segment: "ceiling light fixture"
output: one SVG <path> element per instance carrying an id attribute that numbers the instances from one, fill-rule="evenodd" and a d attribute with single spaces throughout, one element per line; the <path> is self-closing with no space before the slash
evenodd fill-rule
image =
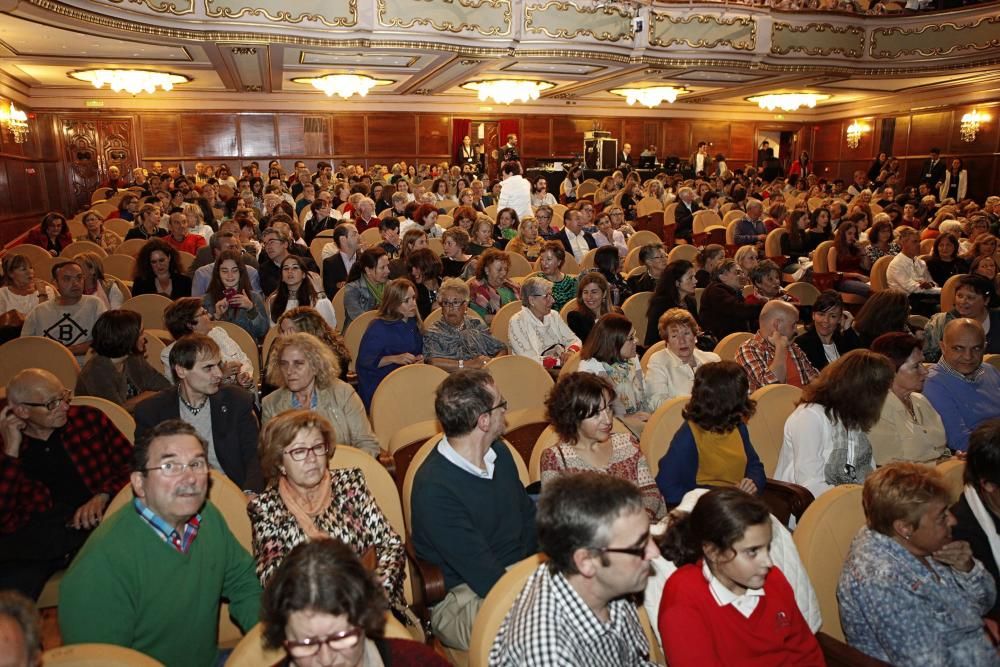
<path id="1" fill-rule="evenodd" d="M 972 111 L 963 115 L 961 119 L 960 132 L 960 137 L 963 142 L 971 143 L 975 141 L 980 128 L 981 124 L 986 122 L 991 118 L 985 114 L 980 114 L 977 110 L 973 109 Z"/>
<path id="2" fill-rule="evenodd" d="M 870 126 L 866 123 L 855 120 L 849 126 L 846 131 L 846 137 L 848 148 L 855 149 L 859 146 L 862 135 L 870 131 Z"/>
<path id="3" fill-rule="evenodd" d="M 830 99 L 831 95 L 810 93 L 787 93 L 783 94 L 770 94 L 748 97 L 747 101 L 755 103 L 763 110 L 772 111 L 779 109 L 788 112 L 793 112 L 802 107 L 814 108 L 818 102 Z"/>
<path id="4" fill-rule="evenodd" d="M 628 104 L 633 105 L 638 102 L 650 108 L 658 106 L 665 100 L 669 103 L 674 103 L 679 95 L 688 92 L 687 88 L 670 86 L 657 86 L 653 87 L 629 88 L 621 88 L 609 90 L 611 93 L 625 97 Z"/>
<path id="5" fill-rule="evenodd" d="M 22 110 L 18 109 L 11 101 L 7 110 L 0 110 L 0 126 L 4 127 L 12 136 L 15 143 L 21 144 L 26 142 L 30 131 L 27 114 Z"/>
<path id="6" fill-rule="evenodd" d="M 123 69 L 89 69 L 75 71 L 68 74 L 73 78 L 91 83 L 98 89 L 108 85 L 113 92 L 126 92 L 134 96 L 142 92 L 153 94 L 159 88 L 165 91 L 170 91 L 175 84 L 188 83 L 191 79 L 187 76 L 164 72 L 145 70 Z"/>
<path id="7" fill-rule="evenodd" d="M 512 79 L 473 81 L 461 84 L 460 88 L 477 91 L 479 100 L 484 102 L 491 98 L 496 102 L 508 105 L 515 101 L 526 103 L 532 100 L 537 100 L 541 92 L 555 87 L 554 83 L 543 81 Z"/>
<path id="8" fill-rule="evenodd" d="M 292 78 L 293 83 L 308 84 L 323 92 L 329 97 L 335 94 L 345 99 L 358 95 L 362 97 L 366 96 L 370 90 L 377 86 L 392 84 L 394 80 L 376 79 L 366 75 L 352 74 L 329 74 L 321 77 L 308 77 Z"/>

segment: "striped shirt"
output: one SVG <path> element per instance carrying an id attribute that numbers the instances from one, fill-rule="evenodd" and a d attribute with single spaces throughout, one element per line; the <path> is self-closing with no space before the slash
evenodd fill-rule
<path id="1" fill-rule="evenodd" d="M 489 654 L 489 666 L 494 667 L 645 667 L 655 665 L 649 658 L 649 647 L 639 621 L 635 605 L 627 598 L 619 598 L 608 604 L 609 622 L 602 622 L 587 605 L 562 574 L 552 574 L 547 564 L 542 564 L 528 580 L 502 624 Z"/>

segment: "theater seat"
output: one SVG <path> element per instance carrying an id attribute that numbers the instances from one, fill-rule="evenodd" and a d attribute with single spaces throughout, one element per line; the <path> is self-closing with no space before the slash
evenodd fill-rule
<path id="1" fill-rule="evenodd" d="M 937 471 L 942 475 L 943 479 L 951 494 L 951 503 L 958 502 L 964 491 L 964 483 L 965 461 L 952 458 L 942 462 L 936 467 Z"/>
<path id="2" fill-rule="evenodd" d="M 838 641 L 845 641 L 839 617 L 839 606 L 836 594 L 839 577 L 854 537 L 865 524 L 865 519 L 861 501 L 862 489 L 861 485 L 841 485 L 827 491 L 814 501 L 804 513 L 792 535 L 803 564 L 816 592 L 823 621 L 821 630 Z"/>
<path id="3" fill-rule="evenodd" d="M 504 619 L 523 589 L 526 582 L 542 563 L 547 560 L 544 554 L 536 554 L 526 558 L 511 566 L 503 576 L 498 580 L 484 600 L 477 614 L 473 625 L 469 648 L 469 667 L 487 667 L 490 650 Z"/>
<path id="4" fill-rule="evenodd" d="M 163 663 L 132 649 L 110 644 L 88 643 L 65 646 L 45 651 L 42 656 L 42 664 L 46 667 L 163 667 Z"/>
<path id="5" fill-rule="evenodd" d="M 0 346 L 0 386 L 5 387 L 18 372 L 30 368 L 40 368 L 51 372 L 58 378 L 65 388 L 71 390 L 75 388 L 80 369 L 75 357 L 66 347 L 51 339 L 39 336 L 23 336 L 12 340 Z"/>

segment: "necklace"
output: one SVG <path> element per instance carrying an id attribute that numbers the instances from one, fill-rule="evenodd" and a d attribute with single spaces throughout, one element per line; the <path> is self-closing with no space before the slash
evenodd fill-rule
<path id="1" fill-rule="evenodd" d="M 208 403 L 208 397 L 205 398 L 200 406 L 196 407 L 190 404 L 185 398 L 182 392 L 178 392 L 178 395 L 182 403 L 193 416 L 197 416 L 205 407 Z"/>

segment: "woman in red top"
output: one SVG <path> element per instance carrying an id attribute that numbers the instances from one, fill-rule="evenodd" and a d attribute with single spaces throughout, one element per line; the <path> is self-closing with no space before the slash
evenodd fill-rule
<path id="1" fill-rule="evenodd" d="M 38 227 L 30 230 L 21 242 L 23 244 L 30 244 L 38 246 L 46 250 L 53 256 L 58 256 L 63 249 L 73 241 L 65 217 L 57 212 L 49 212 L 43 219 Z"/>
<path id="2" fill-rule="evenodd" d="M 735 667 L 755 665 L 795 665 L 801 667 L 826 665 L 820 647 L 798 607 L 791 586 L 770 558 L 771 526 L 769 511 L 759 500 L 736 488 L 711 490 L 701 498 L 691 513 L 680 518 L 671 525 L 661 546 L 663 556 L 680 568 L 667 580 L 661 600 L 658 622 L 667 663 L 672 667 Z"/>

